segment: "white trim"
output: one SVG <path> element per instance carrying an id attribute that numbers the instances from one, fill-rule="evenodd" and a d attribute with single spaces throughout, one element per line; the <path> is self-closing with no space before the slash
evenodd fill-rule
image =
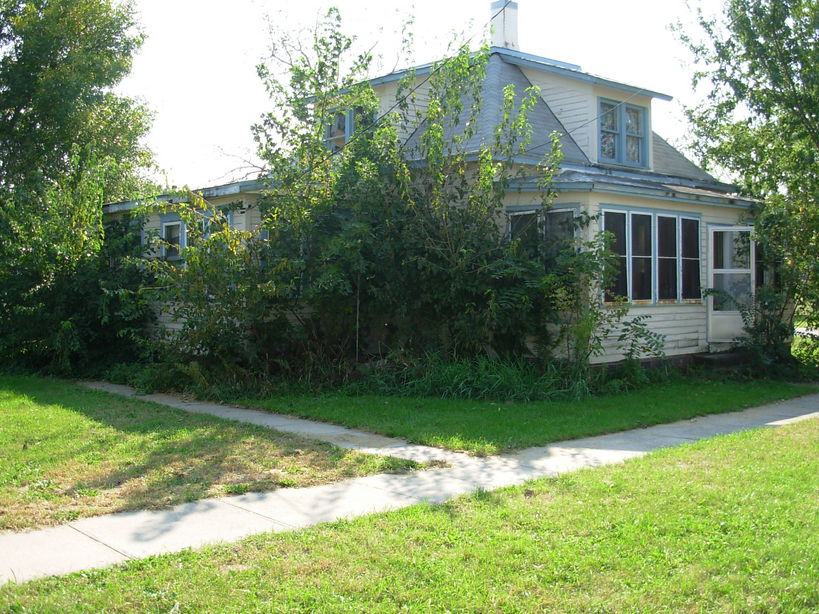
<path id="1" fill-rule="evenodd" d="M 754 299 L 756 291 L 756 255 L 755 242 L 753 238 L 753 226 L 747 225 L 727 225 L 709 224 L 707 248 L 709 252 L 707 277 L 708 287 L 713 289 L 715 272 L 722 274 L 749 274 L 751 300 Z M 715 269 L 713 253 L 714 249 L 714 235 L 718 232 L 749 232 L 749 268 Z M 711 343 L 727 343 L 734 342 L 741 333 L 732 337 L 712 337 L 714 318 L 725 320 L 733 319 L 736 326 L 740 332 L 742 328 L 741 312 L 737 310 L 728 310 L 714 311 L 714 296 L 708 296 L 707 301 L 707 323 L 706 342 Z"/>

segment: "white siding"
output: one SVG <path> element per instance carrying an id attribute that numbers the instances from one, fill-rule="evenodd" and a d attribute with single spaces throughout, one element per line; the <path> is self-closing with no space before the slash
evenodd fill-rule
<path id="1" fill-rule="evenodd" d="M 580 148 L 591 160 L 596 160 L 596 151 L 594 145 L 594 135 L 595 127 L 592 119 L 596 116 L 595 106 L 595 97 L 592 85 L 537 70 L 521 67 L 522 72 L 532 84 L 540 88 L 542 98 L 549 106 L 558 119 Z"/>

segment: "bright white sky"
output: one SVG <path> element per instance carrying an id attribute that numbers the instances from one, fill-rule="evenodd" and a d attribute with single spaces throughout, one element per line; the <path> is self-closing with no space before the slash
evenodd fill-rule
<path id="1" fill-rule="evenodd" d="M 159 180 L 169 185 L 202 187 L 248 178 L 247 160 L 255 159 L 250 127 L 267 108 L 268 101 L 254 69 L 269 49 L 268 16 L 281 27 L 294 30 L 311 25 L 330 6 L 339 6 L 347 32 L 357 35 L 361 41 L 376 44 L 374 52 L 383 57 L 384 73 L 392 71 L 400 43 L 400 27 L 409 15 L 414 17 L 415 65 L 441 58 L 454 32 L 465 32 L 477 45 L 482 39 L 490 14 L 490 0 L 415 0 L 414 4 L 384 0 L 366 1 L 356 0 L 230 0 L 137 0 L 136 5 L 147 40 L 134 62 L 132 73 L 119 92 L 142 99 L 155 113 L 155 123 L 148 141 L 166 175 Z M 568 3 L 546 0 L 519 0 L 519 44 L 522 51 L 580 65 L 586 72 L 669 94 L 676 99 L 671 102 L 653 101 L 653 129 L 676 144 L 684 144 L 686 128 L 681 105 L 693 103 L 690 83 L 693 70 L 688 53 L 667 26 L 679 20 L 690 24 L 691 12 L 684 0 L 577 0 Z M 719 0 L 702 0 L 708 12 L 718 12 Z"/>

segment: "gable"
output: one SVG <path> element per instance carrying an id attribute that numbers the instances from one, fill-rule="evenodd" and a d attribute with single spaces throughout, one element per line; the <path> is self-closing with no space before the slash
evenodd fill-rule
<path id="1" fill-rule="evenodd" d="M 474 134 L 464 145 L 464 153 L 478 153 L 482 145 L 493 142 L 495 127 L 501 123 L 503 110 L 503 88 L 511 83 L 515 88 L 516 102 L 515 109 L 519 109 L 525 95 L 526 89 L 532 87 L 531 83 L 519 68 L 506 62 L 497 54 L 491 54 L 486 69 L 486 77 L 481 91 L 482 105 L 476 120 L 478 124 Z M 532 130 L 531 144 L 525 153 L 519 157 L 519 162 L 537 164 L 550 149 L 550 134 L 554 131 L 561 133 L 560 141 L 565 163 L 583 165 L 589 164 L 589 160 L 547 104 L 542 98 L 540 96 L 528 115 Z M 410 137 L 407 143 L 410 150 L 419 144 L 420 136 L 423 130 L 423 124 Z M 453 137 L 462 132 L 462 128 L 450 131 L 447 136 Z"/>

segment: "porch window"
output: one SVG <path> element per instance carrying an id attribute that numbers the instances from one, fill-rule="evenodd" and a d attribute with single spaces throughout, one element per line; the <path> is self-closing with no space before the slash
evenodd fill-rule
<path id="1" fill-rule="evenodd" d="M 724 292 L 724 296 L 715 296 L 713 303 L 714 311 L 737 311 L 740 305 L 749 305 L 752 301 L 753 290 L 752 283 L 752 271 L 750 231 L 744 230 L 715 230 L 712 237 L 713 251 L 713 285 L 714 289 Z"/>
<path id="2" fill-rule="evenodd" d="M 605 294 L 605 300 L 610 301 L 621 295 L 633 301 L 650 301 L 673 302 L 701 298 L 700 283 L 700 255 L 699 220 L 678 215 L 624 211 L 604 211 L 602 228 L 614 236 L 610 248 L 617 257 L 615 280 Z"/>
<path id="3" fill-rule="evenodd" d="M 512 240 L 519 240 L 524 247 L 529 247 L 536 246 L 539 238 L 538 219 L 538 213 L 534 211 L 526 211 L 528 212 L 512 213 L 509 217 L 509 232 Z"/>
<path id="4" fill-rule="evenodd" d="M 558 252 L 574 238 L 575 231 L 574 222 L 574 212 L 570 210 L 549 210 L 545 214 L 535 210 L 512 212 L 508 214 L 508 228 L 510 240 L 519 240 L 525 249 L 535 250 L 541 247 L 547 252 Z"/>

